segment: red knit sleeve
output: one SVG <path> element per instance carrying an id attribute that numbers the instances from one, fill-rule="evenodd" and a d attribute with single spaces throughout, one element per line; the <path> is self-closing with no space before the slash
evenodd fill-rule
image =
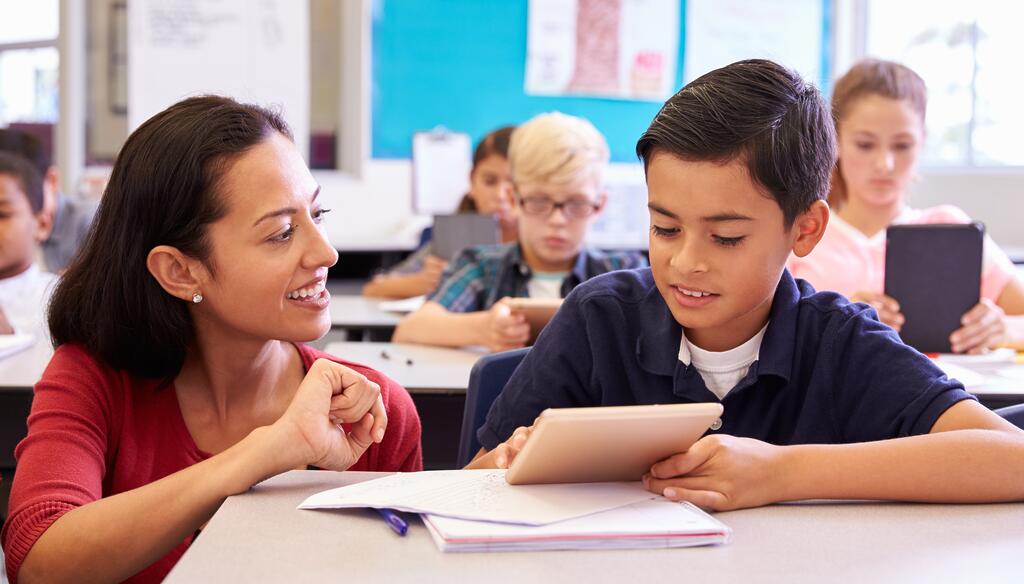
<path id="1" fill-rule="evenodd" d="M 111 402 L 110 380 L 106 379 L 99 365 L 79 347 L 61 346 L 55 353 L 35 389 L 26 438 L 16 447 L 17 468 L 9 498 L 9 515 L 2 532 L 8 575 L 12 583 L 16 582 L 19 568 L 33 545 L 47 528 L 68 511 L 102 497 L 102 483 L 106 467 L 105 458 L 112 426 L 116 423 L 110 415 L 116 409 Z"/>

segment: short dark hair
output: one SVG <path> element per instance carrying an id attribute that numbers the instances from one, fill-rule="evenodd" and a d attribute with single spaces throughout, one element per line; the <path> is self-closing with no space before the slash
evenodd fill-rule
<path id="1" fill-rule="evenodd" d="M 13 153 L 0 151 L 0 174 L 8 175 L 17 180 L 28 201 L 33 214 L 37 214 L 43 209 L 43 189 L 42 178 L 30 161 L 24 157 Z"/>
<path id="2" fill-rule="evenodd" d="M 185 302 L 166 293 L 147 269 L 147 255 L 157 245 L 170 245 L 191 257 L 207 262 L 211 251 L 206 237 L 208 226 L 226 214 L 225 207 L 216 190 L 231 162 L 276 132 L 291 139 L 290 130 L 279 114 L 255 105 L 243 104 L 225 97 L 205 96 L 186 99 L 151 117 L 129 136 L 116 160 L 93 227 L 84 245 L 55 289 L 49 312 L 49 325 L 55 346 L 76 342 L 104 364 L 143 377 L 168 379 L 179 373 L 189 344 L 193 341 L 193 323 Z"/>
<path id="3" fill-rule="evenodd" d="M 15 153 L 24 157 L 36 168 L 41 177 L 45 177 L 51 165 L 51 159 L 41 141 L 35 136 L 26 132 L 14 129 L 0 129 L 0 151 Z"/>
<path id="4" fill-rule="evenodd" d="M 665 103 L 637 144 L 636 151 L 646 168 L 655 152 L 669 153 L 684 160 L 726 162 L 743 157 L 752 180 L 764 188 L 781 207 L 787 227 L 816 201 L 827 197 L 832 169 L 836 158 L 836 144 L 834 126 L 829 109 L 817 89 L 791 70 L 771 61 L 759 59 L 740 61 L 705 74 L 685 86 Z"/>

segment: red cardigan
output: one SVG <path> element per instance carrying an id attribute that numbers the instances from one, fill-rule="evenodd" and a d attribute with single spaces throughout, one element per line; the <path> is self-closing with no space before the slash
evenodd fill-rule
<path id="1" fill-rule="evenodd" d="M 28 435 L 16 448 L 17 469 L 11 492 L 8 517 L 2 533 L 8 576 L 16 584 L 18 571 L 29 550 L 44 531 L 64 513 L 98 499 L 141 487 L 210 457 L 197 447 L 185 425 L 174 389 L 151 379 L 142 379 L 100 364 L 80 346 L 66 345 L 58 348 L 36 387 L 28 427 Z M 302 345 L 297 345 L 306 370 L 318 358 L 327 358 L 353 368 L 380 385 L 389 423 L 383 443 L 371 446 L 350 471 L 422 471 L 421 430 L 416 408 L 405 389 L 384 375 L 365 366 L 350 363 Z M 160 582 L 191 544 L 191 536 L 161 558 L 127 581 L 136 583 Z"/>

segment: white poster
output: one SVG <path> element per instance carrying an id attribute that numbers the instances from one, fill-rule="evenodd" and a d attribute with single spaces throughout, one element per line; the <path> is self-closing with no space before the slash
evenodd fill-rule
<path id="1" fill-rule="evenodd" d="M 309 126 L 309 0 L 128 0 L 128 116 L 130 129 L 134 129 L 148 118 L 185 97 L 202 94 L 221 94 L 242 101 L 279 108 L 294 133 L 296 144 L 304 155 L 308 154 Z"/>
<path id="2" fill-rule="evenodd" d="M 638 100 L 662 101 L 675 92 L 679 33 L 679 0 L 530 0 L 528 14 L 528 40 L 525 85 L 526 94 L 562 96 L 573 95 Z"/>
<path id="3" fill-rule="evenodd" d="M 797 71 L 807 80 L 817 85 L 821 84 L 823 45 L 823 0 L 686 0 L 686 35 L 684 55 L 684 84 L 708 72 L 742 59 L 761 58 L 770 59 Z"/>

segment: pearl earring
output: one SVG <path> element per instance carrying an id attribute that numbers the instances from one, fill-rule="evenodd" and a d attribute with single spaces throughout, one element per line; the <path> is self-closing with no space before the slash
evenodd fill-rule
<path id="1" fill-rule="evenodd" d="M 197 292 L 193 294 L 192 301 L 195 305 L 203 301 L 203 296 L 198 292 Z"/>

